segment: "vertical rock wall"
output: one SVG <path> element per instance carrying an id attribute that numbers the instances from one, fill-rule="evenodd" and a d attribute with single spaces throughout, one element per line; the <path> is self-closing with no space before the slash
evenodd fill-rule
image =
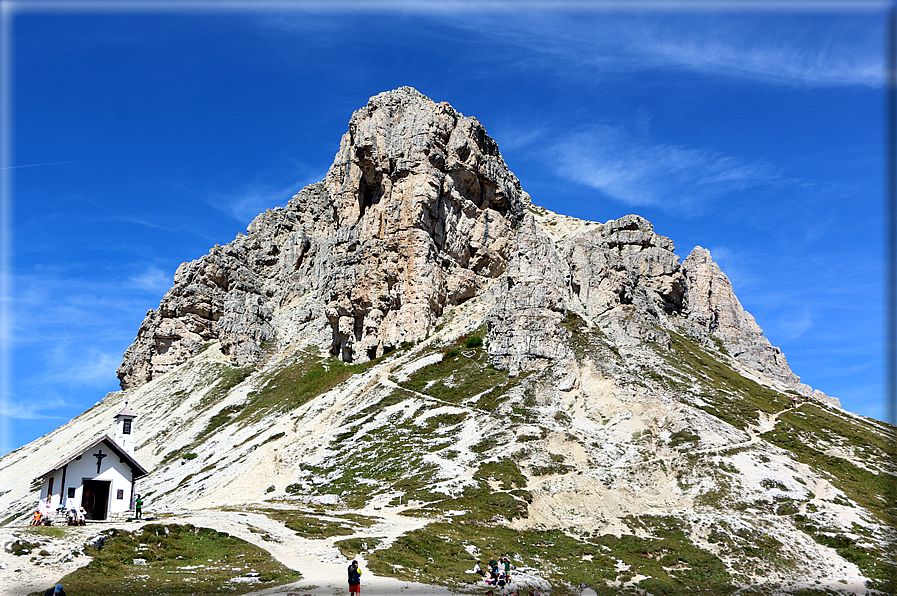
<path id="1" fill-rule="evenodd" d="M 475 118 L 464 117 L 446 103 L 437 104 L 413 89 L 405 87 L 375 96 L 353 115 L 334 162 L 323 182 L 303 189 L 283 208 L 270 210 L 258 216 L 232 244 L 214 247 L 207 256 L 181 266 L 158 309 L 149 312 L 117 372 L 123 388 L 139 385 L 189 359 L 208 341 L 220 339 L 223 351 L 239 366 L 254 362 L 260 357 L 262 341 L 282 342 L 329 327 L 330 350 L 348 362 L 374 358 L 406 341 L 423 339 L 445 307 L 473 297 L 487 279 L 501 275 L 507 269 L 509 238 L 529 206 L 529 198 L 502 159 L 497 146 Z M 286 326 L 275 322 L 287 309 L 295 309 Z"/>

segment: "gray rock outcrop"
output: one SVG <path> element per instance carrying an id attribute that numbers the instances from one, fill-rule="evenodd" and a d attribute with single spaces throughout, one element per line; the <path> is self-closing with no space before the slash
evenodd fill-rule
<path id="1" fill-rule="evenodd" d="M 648 221 L 636 215 L 629 215 L 613 220 L 574 237 L 565 248 L 570 268 L 570 282 L 572 291 L 590 317 L 596 317 L 619 305 L 632 304 L 651 313 L 676 311 L 680 308 L 685 286 L 678 259 L 674 252 L 674 244 L 669 238 L 656 234 Z"/>
<path id="2" fill-rule="evenodd" d="M 778 347 L 772 346 L 751 314 L 744 310 L 734 291 L 728 278 L 713 260 L 708 250 L 697 245 L 681 265 L 687 281 L 683 305 L 683 311 L 687 318 L 721 340 L 730 355 L 750 368 L 779 381 L 803 394 L 812 394 L 815 398 L 840 408 L 839 401 L 800 382 L 800 378 L 792 372 L 784 355 Z"/>
<path id="3" fill-rule="evenodd" d="M 683 309 L 688 319 L 696 323 L 721 340 L 730 355 L 769 376 L 787 382 L 798 382 L 799 378 L 792 373 L 781 351 L 776 347 L 771 346 L 752 315 L 745 311 L 733 290 L 729 280 L 712 259 L 709 251 L 698 245 L 683 262 L 683 269 L 688 280 Z"/>
<path id="4" fill-rule="evenodd" d="M 489 278 L 500 276 L 507 269 L 509 235 L 521 220 L 531 201 L 502 159 L 497 146 L 475 118 L 464 117 L 446 103 L 437 104 L 413 89 L 405 87 L 372 97 L 365 107 L 355 112 L 325 181 L 305 188 L 283 207 L 260 214 L 232 244 L 214 247 L 208 255 L 180 267 L 159 308 L 148 313 L 117 372 L 123 389 L 139 385 L 196 355 L 204 343 L 219 338 L 224 352 L 239 366 L 257 361 L 265 341 L 286 342 L 311 331 L 318 337 L 324 327 L 330 330 L 330 350 L 348 362 L 374 358 L 405 342 L 424 338 L 445 307 L 471 298 Z M 272 324 L 275 314 L 291 307 L 302 311 L 288 328 Z"/>
<path id="5" fill-rule="evenodd" d="M 535 222 L 533 215 L 527 215 L 515 236 L 511 264 L 497 289 L 496 302 L 486 316 L 490 360 L 496 365 L 508 369 L 514 374 L 521 370 L 536 368 L 570 354 L 565 341 L 569 333 L 560 325 L 566 316 L 569 281 L 568 266 L 556 250 L 551 239 Z"/>

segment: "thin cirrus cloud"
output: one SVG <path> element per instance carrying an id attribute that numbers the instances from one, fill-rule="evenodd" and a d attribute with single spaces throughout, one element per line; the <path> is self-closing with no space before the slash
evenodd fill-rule
<path id="1" fill-rule="evenodd" d="M 475 22 L 454 22 L 457 27 L 475 30 L 492 42 L 499 42 L 516 50 L 514 54 L 494 53 L 497 57 L 517 55 L 521 66 L 532 66 L 543 55 L 543 64 L 554 69 L 565 63 L 565 75 L 587 78 L 669 69 L 781 85 L 804 87 L 863 86 L 878 88 L 884 84 L 883 37 L 882 17 L 870 14 L 814 15 L 787 15 L 778 13 L 725 15 L 697 12 L 691 14 L 638 16 L 591 13 L 573 15 L 560 12 L 545 14 L 526 14 L 512 19 L 485 16 Z"/>
<path id="2" fill-rule="evenodd" d="M 247 224 L 265 210 L 284 205 L 305 186 L 323 180 L 325 174 L 318 175 L 306 175 L 300 178 L 298 182 L 280 187 L 259 183 L 250 184 L 242 191 L 228 195 L 215 198 L 212 203 L 213 207 L 241 222 Z"/>
<path id="3" fill-rule="evenodd" d="M 786 178 L 772 165 L 759 161 L 749 161 L 703 148 L 692 148 L 679 145 L 650 143 L 635 137 L 620 126 L 598 125 L 586 131 L 564 137 L 555 142 L 551 148 L 556 174 L 573 182 L 601 191 L 609 197 L 632 206 L 656 206 L 665 210 L 694 216 L 716 197 L 730 191 L 783 182 Z"/>
<path id="4" fill-rule="evenodd" d="M 163 271 L 157 267 L 153 266 L 148 267 L 129 278 L 130 285 L 135 288 L 159 294 L 166 292 L 172 286 L 172 275 Z"/>

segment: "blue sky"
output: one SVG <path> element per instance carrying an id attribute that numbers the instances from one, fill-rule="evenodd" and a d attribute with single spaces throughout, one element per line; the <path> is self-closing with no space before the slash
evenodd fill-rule
<path id="1" fill-rule="evenodd" d="M 553 10 L 547 4 L 395 3 L 352 4 L 268 3 L 225 5 L 213 2 L 153 3 L 3 2 L 4 52 L 8 60 L 4 90 L 5 286 L 0 454 L 24 444 L 75 417 L 118 386 L 115 370 L 147 310 L 157 307 L 178 265 L 232 240 L 262 210 L 284 205 L 301 187 L 324 178 L 352 112 L 378 92 L 408 85 L 481 121 L 535 203 L 565 214 L 602 222 L 636 212 L 673 240 L 683 260 L 696 244 L 708 248 L 734 285 L 737 295 L 804 382 L 840 399 L 848 410 L 885 419 L 884 295 L 885 179 L 884 49 L 888 3 L 635 3 L 570 3 Z"/>

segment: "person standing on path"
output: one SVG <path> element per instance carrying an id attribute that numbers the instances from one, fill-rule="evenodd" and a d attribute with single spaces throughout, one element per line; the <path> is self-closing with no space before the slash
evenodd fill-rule
<path id="1" fill-rule="evenodd" d="M 503 560 L 505 572 L 505 579 L 508 584 L 512 582 L 510 571 L 510 559 L 506 556 L 501 560 Z"/>
<path id="2" fill-rule="evenodd" d="M 357 560 L 353 560 L 351 565 L 348 568 L 348 576 L 349 590 L 350 594 L 356 593 L 360 593 L 360 580 L 361 572 L 358 568 L 358 564 Z"/>
<path id="3" fill-rule="evenodd" d="M 135 503 L 135 519 L 141 519 L 142 513 L 142 509 L 143 501 L 140 495 L 138 493 Z"/>

